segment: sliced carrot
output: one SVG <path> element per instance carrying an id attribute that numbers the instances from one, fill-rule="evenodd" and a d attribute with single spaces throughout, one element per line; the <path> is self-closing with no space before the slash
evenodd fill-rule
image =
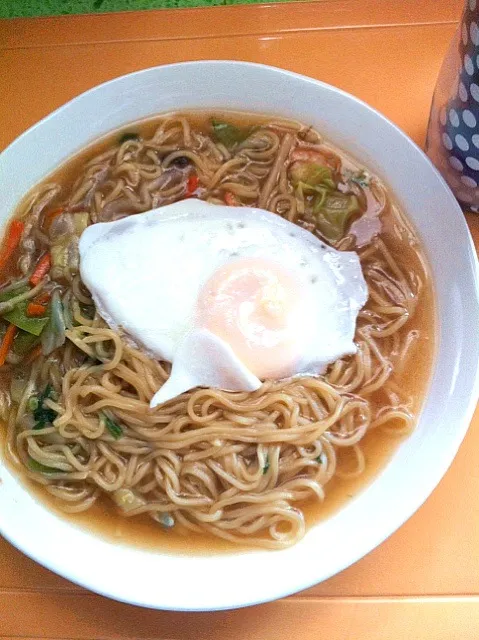
<path id="1" fill-rule="evenodd" d="M 36 317 L 43 316 L 45 313 L 47 308 L 44 305 L 33 302 L 30 302 L 27 306 L 27 307 L 26 311 L 28 316 L 32 317 Z"/>
<path id="2" fill-rule="evenodd" d="M 0 270 L 2 270 L 18 246 L 24 229 L 24 223 L 18 220 L 13 220 L 10 224 L 5 239 L 4 244 L 0 253 Z"/>
<path id="3" fill-rule="evenodd" d="M 43 227 L 45 231 L 48 231 L 54 219 L 65 211 L 65 207 L 59 207 L 45 214 L 43 221 Z"/>
<path id="4" fill-rule="evenodd" d="M 0 346 L 0 367 L 4 365 L 7 356 L 11 348 L 17 331 L 17 327 L 10 323 L 4 336 L 2 342 Z"/>
<path id="5" fill-rule="evenodd" d="M 237 197 L 231 192 L 227 191 L 226 193 L 225 191 L 224 197 L 225 203 L 229 206 L 240 206 L 240 203 Z"/>
<path id="6" fill-rule="evenodd" d="M 46 253 L 39 261 L 36 266 L 30 279 L 30 283 L 35 286 L 47 275 L 50 269 L 51 265 L 51 258 L 50 253 Z"/>
<path id="7" fill-rule="evenodd" d="M 196 174 L 192 174 L 188 179 L 186 192 L 187 196 L 191 196 L 197 189 L 199 184 L 199 180 L 197 175 Z"/>

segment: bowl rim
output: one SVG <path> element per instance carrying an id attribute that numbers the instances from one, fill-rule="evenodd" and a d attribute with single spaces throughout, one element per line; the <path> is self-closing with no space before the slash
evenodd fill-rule
<path id="1" fill-rule="evenodd" d="M 456 215 L 457 229 L 465 242 L 464 249 L 470 269 L 472 290 L 475 294 L 475 302 L 479 305 L 479 264 L 470 233 L 460 208 L 445 181 L 424 152 L 396 125 L 370 105 L 343 90 L 316 79 L 277 67 L 244 61 L 222 60 L 198 60 L 150 67 L 119 76 L 88 89 L 59 107 L 23 132 L 5 148 L 0 157 L 0 169 L 2 164 L 2 158 L 36 130 L 86 96 L 92 96 L 108 87 L 118 85 L 130 78 L 157 73 L 161 70 L 173 70 L 188 67 L 228 67 L 232 70 L 251 68 L 318 85 L 323 89 L 333 91 L 349 102 L 368 111 L 383 122 L 419 154 L 435 175 L 435 179 L 442 185 L 451 206 L 451 216 Z M 122 596 L 121 589 L 107 589 L 96 586 L 94 574 L 88 579 L 78 577 L 57 563 L 53 557 L 44 557 L 39 549 L 18 540 L 15 531 L 10 531 L 8 523 L 3 522 L 0 513 L 0 533 L 14 546 L 38 563 L 73 582 L 87 588 L 92 591 L 116 600 L 145 607 L 181 611 L 211 611 L 245 607 L 277 599 L 314 585 L 318 580 L 295 581 L 290 587 L 279 582 L 263 596 L 252 600 L 246 596 L 239 602 L 224 602 L 220 605 L 197 606 L 164 605 L 154 599 L 149 601 Z M 454 429 L 454 436 L 449 444 L 448 454 L 441 463 L 435 467 L 433 476 L 408 503 L 407 515 L 385 528 L 380 535 L 373 536 L 371 542 L 363 545 L 358 553 L 339 564 L 334 570 L 318 578 L 322 581 L 341 571 L 366 555 L 385 540 L 409 519 L 427 499 L 447 471 L 466 433 L 479 397 L 479 361 L 473 372 L 469 371 L 471 382 L 467 400 L 463 402 L 461 413 Z M 436 349 L 436 363 L 439 353 L 439 345 Z M 478 341 L 475 337 L 476 349 Z"/>

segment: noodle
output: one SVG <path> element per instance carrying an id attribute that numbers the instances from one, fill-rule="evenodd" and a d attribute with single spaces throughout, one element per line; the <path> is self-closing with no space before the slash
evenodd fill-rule
<path id="1" fill-rule="evenodd" d="M 66 316 L 65 344 L 46 355 L 40 355 L 29 365 L 23 397 L 10 405 L 6 452 L 16 467 L 51 494 L 66 513 L 86 511 L 106 495 L 113 499 L 123 516 L 130 518 L 146 513 L 163 526 L 211 534 L 233 542 L 274 549 L 286 547 L 300 540 L 307 528 L 302 506 L 307 500 L 324 501 L 329 480 L 363 475 L 367 463 L 362 446 L 365 436 L 375 428 L 398 433 L 411 431 L 416 417 L 394 381 L 394 371 L 414 348 L 418 338 L 417 329 L 408 329 L 425 278 L 413 266 L 406 268 L 380 235 L 357 249 L 369 291 L 369 301 L 359 315 L 356 334 L 357 354 L 334 362 L 323 376 L 264 382 L 255 393 L 194 389 L 155 409 L 148 408 L 151 397 L 168 378 L 169 364 L 154 361 L 104 324 L 74 269 L 65 270 L 64 277 L 45 284 L 47 292 L 60 288 Z M 296 123 L 267 121 L 232 150 L 191 124 L 187 116 L 165 116 L 151 138 L 131 138 L 88 159 L 68 194 L 57 184 L 45 184 L 30 196 L 21 215 L 28 227 L 18 258 L 18 272 L 28 274 L 40 244 L 48 243 L 51 237 L 40 231 L 42 216 L 60 203 L 68 211 L 88 211 L 92 222 L 111 220 L 173 202 L 188 195 L 188 180 L 194 171 L 200 184 L 196 195 L 211 202 L 222 202 L 227 192 L 242 203 L 264 207 L 316 233 L 306 200 L 292 191 L 286 166 L 293 149 L 321 152 L 337 173 L 342 157 L 323 146 L 317 132 Z M 35 428 L 28 399 L 49 384 L 52 392 L 42 405 L 56 415 L 52 425 Z M 379 182 L 374 185 L 383 209 L 399 223 L 404 224 Z M 336 245 L 342 249 L 354 249 L 355 239 L 349 234 Z M 119 438 L 109 428 L 112 422 L 122 430 Z M 346 453 L 348 465 L 341 464 Z"/>

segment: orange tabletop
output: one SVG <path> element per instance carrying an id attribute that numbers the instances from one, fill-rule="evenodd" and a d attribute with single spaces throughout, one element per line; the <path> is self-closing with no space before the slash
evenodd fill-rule
<path id="1" fill-rule="evenodd" d="M 254 61 L 279 66 L 315 77 L 345 89 L 379 109 L 421 145 L 424 141 L 429 106 L 438 70 L 461 13 L 462 0 L 320 0 L 309 3 L 246 6 L 0 21 L 0 149 L 30 125 L 73 96 L 112 77 L 150 66 L 184 60 L 221 58 Z M 233 612 L 198 614 L 177 614 L 138 609 L 94 595 L 45 570 L 0 539 L 0 638 L 112 639 L 135 638 L 238 640 L 300 639 L 359 640 L 479 638 L 479 411 L 449 472 L 423 507 L 393 536 L 357 564 L 333 578 L 302 593 L 273 603 Z M 468 218 L 476 243 L 479 247 L 479 217 Z"/>

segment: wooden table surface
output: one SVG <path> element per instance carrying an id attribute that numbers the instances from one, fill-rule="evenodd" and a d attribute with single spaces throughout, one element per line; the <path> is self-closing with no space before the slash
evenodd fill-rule
<path id="1" fill-rule="evenodd" d="M 283 67 L 337 85 L 376 107 L 406 131 L 417 142 L 423 145 L 431 97 L 439 68 L 459 18 L 463 0 L 320 0 L 310 3 L 266 5 L 0 21 L 0 149 L 30 125 L 78 93 L 115 76 L 146 67 L 183 60 L 220 58 L 254 61 Z M 195 614 L 179 614 L 144 610 L 107 600 L 82 589 L 40 567 L 0 539 L 0 638 L 110 639 L 137 638 L 234 640 L 307 639 L 323 638 L 329 640 L 475 639 L 479 637 L 479 411 L 475 414 L 471 428 L 449 472 L 423 507 L 393 536 L 357 564 L 333 578 L 302 593 L 273 603 L 234 612 Z M 479 247 L 479 217 L 468 217 L 470 226 Z"/>

